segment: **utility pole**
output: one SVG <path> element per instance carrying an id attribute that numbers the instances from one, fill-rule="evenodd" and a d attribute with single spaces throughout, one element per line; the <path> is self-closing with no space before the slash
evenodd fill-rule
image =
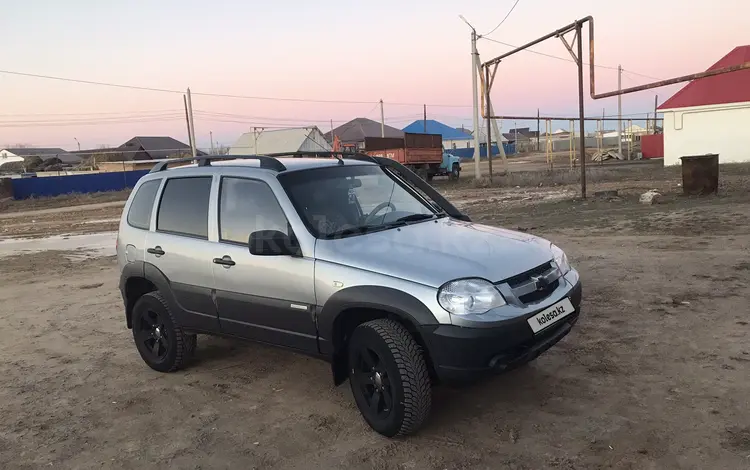
<path id="1" fill-rule="evenodd" d="M 427 131 L 427 121 L 426 108 L 426 104 L 424 104 L 423 107 L 423 116 L 424 132 L 426 135 Z"/>
<path id="2" fill-rule="evenodd" d="M 479 72 L 479 57 L 476 45 L 477 35 L 472 26 L 471 40 L 472 58 L 472 84 L 473 90 L 472 94 L 473 98 L 473 103 L 474 157 L 475 179 L 481 178 L 480 163 L 479 121 L 478 79 L 477 75 Z"/>
<path id="3" fill-rule="evenodd" d="M 192 156 L 194 159 L 197 157 L 197 153 L 195 133 L 193 113 L 192 109 L 191 94 L 189 87 L 187 90 L 187 104 L 189 115 L 189 127 L 191 139 L 191 148 Z"/>
<path id="4" fill-rule="evenodd" d="M 621 156 L 622 154 L 622 95 L 618 95 L 618 151 Z M 618 65 L 618 91 L 622 90 L 622 69 L 621 65 Z"/>
<path id="5" fill-rule="evenodd" d="M 487 127 L 487 155 L 489 167 L 489 175 L 490 183 L 492 183 L 492 177 L 493 173 L 492 166 L 492 160 L 491 147 L 492 137 L 491 120 L 490 116 L 492 116 L 490 98 L 490 76 L 489 67 L 485 67 L 485 93 L 486 105 Z M 501 140 L 499 145 L 502 145 Z"/>
<path id="6" fill-rule="evenodd" d="M 492 130 L 496 138 L 500 137 L 499 138 L 498 150 L 500 155 L 503 167 L 503 172 L 508 174 L 508 169 L 505 151 L 502 145 L 502 135 L 499 128 L 496 120 L 491 119 Z M 484 80 L 482 76 L 482 70 L 481 63 L 478 53 L 477 56 L 477 73 L 484 86 Z M 491 102 L 490 102 L 488 107 L 489 111 L 489 116 L 494 115 L 494 108 Z"/>
<path id="7" fill-rule="evenodd" d="M 210 152 L 213 156 L 214 152 L 214 143 L 212 133 L 212 131 L 209 132 L 210 136 Z"/>
<path id="8" fill-rule="evenodd" d="M 655 135 L 657 132 L 657 122 L 658 99 L 658 95 L 655 95 L 654 110 L 654 118 L 653 131 Z"/>
<path id="9" fill-rule="evenodd" d="M 537 144 L 536 149 L 538 153 L 540 150 L 540 111 L 538 107 L 537 118 Z"/>
<path id="10" fill-rule="evenodd" d="M 185 115 L 187 127 L 187 133 L 188 141 L 192 151 L 193 145 L 194 147 L 191 132 L 191 127 L 187 100 L 186 95 L 183 95 L 184 106 L 185 110 Z"/>
<path id="11" fill-rule="evenodd" d="M 384 120 L 384 114 L 383 101 L 381 98 L 380 102 L 381 120 L 381 137 L 385 137 Z"/>

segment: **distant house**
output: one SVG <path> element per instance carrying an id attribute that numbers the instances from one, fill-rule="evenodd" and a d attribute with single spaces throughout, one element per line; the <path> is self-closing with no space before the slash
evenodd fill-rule
<path id="1" fill-rule="evenodd" d="M 412 133 L 425 133 L 425 126 L 428 134 L 441 134 L 443 141 L 443 147 L 448 150 L 455 149 L 474 148 L 473 134 L 470 130 L 464 129 L 457 129 L 435 120 L 417 120 L 405 127 L 402 131 Z M 480 147 L 486 147 L 486 130 L 480 129 L 479 135 Z M 493 144 L 497 145 L 497 139 L 493 136 Z"/>
<path id="2" fill-rule="evenodd" d="M 190 146 L 170 137 L 154 136 L 136 136 L 111 151 L 122 153 L 122 157 L 117 159 L 126 161 L 137 160 L 158 160 L 175 157 L 188 157 L 192 155 Z M 205 155 L 205 152 L 198 151 L 197 155 Z"/>
<path id="3" fill-rule="evenodd" d="M 473 148 L 473 139 L 472 135 L 435 120 L 417 120 L 403 128 L 403 132 L 415 133 L 440 134 L 442 137 L 444 149 Z"/>
<path id="4" fill-rule="evenodd" d="M 29 148 L 5 148 L 0 151 L 0 166 L 6 163 L 19 162 L 23 162 L 26 158 L 35 157 L 39 157 L 44 162 L 54 159 L 58 159 L 63 165 L 73 165 L 79 163 L 81 158 L 67 151 L 60 148 Z"/>
<path id="5" fill-rule="evenodd" d="M 750 150 L 746 142 L 747 131 L 750 126 L 750 69 L 747 69 L 701 79 L 690 82 L 657 109 L 664 115 L 663 135 L 664 141 L 664 165 L 680 164 L 679 158 L 684 156 L 701 155 L 709 153 L 718 154 L 720 163 L 750 161 Z M 750 45 L 737 47 L 708 69 L 713 70 L 750 62 Z"/>
<path id="6" fill-rule="evenodd" d="M 381 123 L 367 118 L 356 118 L 326 133 L 325 137 L 329 142 L 333 142 L 333 136 L 338 137 L 345 148 L 364 149 L 364 139 L 367 137 L 381 137 Z M 405 132 L 391 126 L 384 125 L 384 136 L 391 138 L 403 138 Z"/>
<path id="7" fill-rule="evenodd" d="M 236 155 L 261 154 L 288 152 L 308 151 L 312 152 L 331 151 L 331 146 L 319 128 L 315 126 L 297 128 L 255 131 L 242 134 L 230 149 L 229 153 Z"/>

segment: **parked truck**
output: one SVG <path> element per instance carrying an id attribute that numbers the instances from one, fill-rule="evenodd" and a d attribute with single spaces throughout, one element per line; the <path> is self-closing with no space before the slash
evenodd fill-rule
<path id="1" fill-rule="evenodd" d="M 404 138 L 365 137 L 365 154 L 392 159 L 404 165 L 419 175 L 424 179 L 429 181 L 435 176 L 447 175 L 454 179 L 458 179 L 460 172 L 460 158 L 444 151 L 441 134 L 429 134 L 405 133 Z"/>

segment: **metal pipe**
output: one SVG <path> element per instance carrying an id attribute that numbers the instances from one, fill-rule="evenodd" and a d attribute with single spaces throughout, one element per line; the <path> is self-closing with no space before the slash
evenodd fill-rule
<path id="1" fill-rule="evenodd" d="M 599 99 L 638 92 L 646 90 L 670 85 L 728 73 L 737 71 L 750 69 L 750 62 L 733 66 L 687 75 L 615 91 L 597 94 L 595 84 L 595 49 L 594 18 L 591 16 L 587 16 L 573 23 L 506 53 L 499 56 L 485 63 L 484 66 L 495 64 L 507 57 L 553 37 L 557 37 L 581 26 L 585 23 L 589 23 L 589 64 L 590 86 L 590 95 L 592 99 Z M 578 41 L 582 39 L 579 32 Z"/>
<path id="2" fill-rule="evenodd" d="M 746 70 L 750 69 L 750 61 L 743 64 L 697 73 L 660 81 L 644 85 L 637 86 L 616 91 L 597 94 L 592 93 L 592 99 L 600 99 L 619 95 L 632 93 L 660 87 L 709 77 L 737 71 Z M 593 89 L 593 78 L 592 80 L 592 91 Z"/>
<path id="3" fill-rule="evenodd" d="M 509 116 L 503 115 L 499 116 L 493 115 L 489 117 L 493 119 L 518 120 L 537 120 L 537 116 Z M 539 116 L 539 119 L 543 120 L 547 120 L 556 121 L 554 120 L 565 121 L 573 120 L 577 121 L 581 118 L 577 116 L 573 117 L 549 116 Z M 584 121 L 616 121 L 619 119 L 615 117 L 584 117 Z M 663 120 L 663 118 L 658 118 L 658 120 Z M 635 120 L 639 120 L 637 117 Z"/>
<path id="4" fill-rule="evenodd" d="M 499 63 L 503 59 L 551 38 L 560 36 L 576 28 L 579 22 L 580 21 L 575 22 L 570 24 L 553 32 L 510 51 L 494 58 L 482 64 L 485 66 L 493 65 Z M 580 22 L 582 22 L 586 20 L 581 20 Z"/>
<path id="5" fill-rule="evenodd" d="M 577 54 L 578 58 L 577 64 L 578 72 L 579 104 L 580 134 L 580 142 L 581 176 L 581 195 L 584 200 L 586 197 L 586 164 L 585 141 L 585 123 L 584 94 L 582 48 L 582 22 L 576 23 L 576 30 L 578 38 Z"/>

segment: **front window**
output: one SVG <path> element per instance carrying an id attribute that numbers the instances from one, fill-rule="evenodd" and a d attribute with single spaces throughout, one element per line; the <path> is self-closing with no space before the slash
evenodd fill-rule
<path id="1" fill-rule="evenodd" d="M 362 234 L 420 222 L 444 216 L 441 212 L 421 197 L 404 182 L 387 169 L 372 165 L 345 165 L 281 174 L 279 178 L 296 209 L 308 228 L 315 237 L 327 239 Z"/>

